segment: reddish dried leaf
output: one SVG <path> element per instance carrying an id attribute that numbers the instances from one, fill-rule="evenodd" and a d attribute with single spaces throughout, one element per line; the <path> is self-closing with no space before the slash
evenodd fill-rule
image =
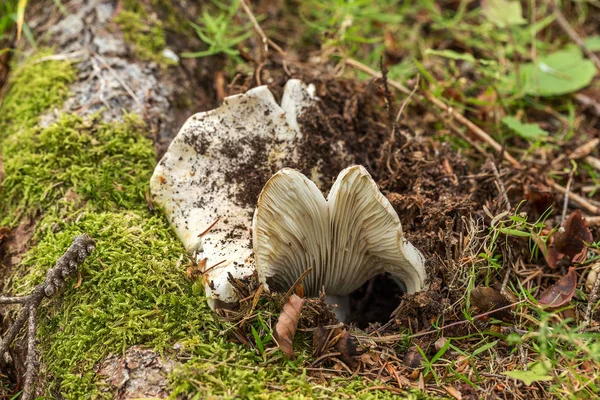
<path id="1" fill-rule="evenodd" d="M 526 186 L 525 197 L 530 205 L 537 215 L 541 215 L 550 207 L 551 207 L 554 201 L 554 196 L 552 192 L 548 187 L 537 184 Z"/>
<path id="2" fill-rule="evenodd" d="M 592 235 L 589 229 L 587 220 L 582 217 L 580 210 L 575 210 L 565 222 L 562 229 L 555 234 L 556 237 L 554 243 L 555 248 L 558 252 L 569 256 L 573 262 L 581 262 L 585 261 L 587 254 L 587 243 L 591 243 L 593 239 Z"/>
<path id="3" fill-rule="evenodd" d="M 11 235 L 12 234 L 11 230 L 7 227 L 0 227 L 0 243 L 4 240 L 9 238 Z"/>
<path id="4" fill-rule="evenodd" d="M 594 240 L 588 226 L 588 221 L 581 216 L 581 211 L 576 209 L 569 217 L 561 229 L 548 239 L 547 248 L 544 255 L 549 266 L 554 269 L 567 255 L 569 257 L 565 261 L 569 265 L 573 263 L 582 263 L 586 260 L 588 247 L 586 243 L 590 243 Z"/>
<path id="5" fill-rule="evenodd" d="M 539 304 L 545 307 L 559 307 L 569 302 L 572 298 L 575 292 L 577 281 L 577 274 L 574 267 L 570 267 L 567 274 L 547 289 L 540 295 Z"/>
<path id="6" fill-rule="evenodd" d="M 277 342 L 279 347 L 287 357 L 292 358 L 293 356 L 293 341 L 302 308 L 305 300 L 294 294 L 292 294 L 287 302 L 284 306 L 281 314 L 278 319 L 273 336 Z"/>

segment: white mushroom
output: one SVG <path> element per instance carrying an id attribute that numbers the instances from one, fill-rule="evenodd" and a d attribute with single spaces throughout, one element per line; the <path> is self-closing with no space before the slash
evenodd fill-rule
<path id="1" fill-rule="evenodd" d="M 163 207 L 172 226 L 188 252 L 197 254 L 197 259 L 205 268 L 204 279 L 207 297 L 212 308 L 224 306 L 237 300 L 237 295 L 228 281 L 228 273 L 235 278 L 247 277 L 253 273 L 251 237 L 249 231 L 255 199 L 251 198 L 251 203 L 245 204 L 237 199 L 245 190 L 244 183 L 259 167 L 275 170 L 281 168 L 284 162 L 294 162 L 296 143 L 301 136 L 296 117 L 315 101 L 313 85 L 306 86 L 298 80 L 289 80 L 286 85 L 280 107 L 266 86 L 257 87 L 244 94 L 228 97 L 218 109 L 196 114 L 188 119 L 157 166 L 151 179 L 150 186 L 155 202 Z"/>
<path id="2" fill-rule="evenodd" d="M 292 169 L 284 169 L 275 174 L 267 183 L 259 197 L 253 221 L 253 243 L 256 267 L 260 281 L 272 289 L 287 290 L 309 267 L 314 269 L 303 279 L 304 289 L 308 296 L 317 296 L 323 288 L 328 296 L 346 296 L 375 276 L 386 272 L 401 280 L 410 294 L 423 288 L 426 276 L 423 257 L 404 237 L 398 216 L 389 202 L 379 191 L 376 184 L 364 167 L 355 165 L 345 169 L 339 175 L 326 200 L 315 184 L 301 173 Z"/>

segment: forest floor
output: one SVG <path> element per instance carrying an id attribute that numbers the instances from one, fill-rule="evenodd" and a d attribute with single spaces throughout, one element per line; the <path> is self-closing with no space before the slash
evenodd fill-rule
<path id="1" fill-rule="evenodd" d="M 271 336 L 284 300 L 278 295 L 248 291 L 249 302 L 235 320 L 210 320 L 211 330 L 233 345 L 215 362 L 205 341 L 212 333 L 197 339 L 190 335 L 181 360 L 191 360 L 185 368 L 170 377 L 173 396 L 190 397 L 196 392 L 218 397 L 262 396 L 281 391 L 292 397 L 363 397 L 395 395 L 464 398 L 598 398 L 600 367 L 600 123 L 600 4 L 594 1 L 564 1 L 558 8 L 553 0 L 421 1 L 312 0 L 304 2 L 258 1 L 249 6 L 238 1 L 217 2 L 185 8 L 167 1 L 118 2 L 120 28 L 139 56 L 185 78 L 191 85 L 181 90 L 174 124 L 181 125 L 192 112 L 214 109 L 226 97 L 265 84 L 280 98 L 285 82 L 292 77 L 314 84 L 320 101 L 298 121 L 305 136 L 299 147 L 305 174 L 321 159 L 325 181 L 331 182 L 349 164 L 365 165 L 400 217 L 405 235 L 425 256 L 430 278 L 427 291 L 400 297 L 385 278 L 358 290 L 352 298 L 359 312 L 344 331 L 318 300 L 302 316 L 294 342 L 298 359 L 289 362 L 277 348 Z M 234 379 L 250 379 L 255 371 L 269 384 L 233 394 L 226 389 Z M 176 132 L 152 136 L 158 161 Z M 0 48 L 0 87 L 10 76 L 9 52 Z M 157 55 L 166 46 L 182 58 L 178 68 Z M 154 29 L 164 30 L 164 43 L 147 42 Z M 349 152 L 342 157 L 332 151 L 341 142 Z M 252 180 L 266 183 L 270 170 Z M 257 188 L 248 186 L 248 198 L 255 196 Z M 8 222 L 0 242 L 8 239 Z M 4 174 L 0 157 L 0 183 Z M 0 102 L 8 89 L 0 90 Z"/>

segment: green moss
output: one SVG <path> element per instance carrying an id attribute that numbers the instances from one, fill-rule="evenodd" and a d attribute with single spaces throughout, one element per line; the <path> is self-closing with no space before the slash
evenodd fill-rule
<path id="1" fill-rule="evenodd" d="M 135 11 L 126 9 L 120 12 L 115 21 L 123 32 L 125 40 L 133 45 L 136 56 L 141 60 L 148 61 L 154 61 L 163 66 L 173 65 L 177 62 L 163 56 L 163 51 L 166 47 L 166 35 L 161 21 L 155 18 L 150 18 L 148 14 L 140 7 L 136 7 Z"/>
<path id="2" fill-rule="evenodd" d="M 155 154 L 150 140 L 144 137 L 144 123 L 133 115 L 124 115 L 123 122 L 106 124 L 93 117 L 86 119 L 73 115 L 62 115 L 57 122 L 45 128 L 30 128 L 8 138 L 1 146 L 6 176 L 0 196 L 1 210 L 6 217 L 0 224 L 5 225 L 14 225 L 22 215 L 42 210 L 47 211 L 69 192 L 74 191 L 86 200 L 90 200 L 98 210 L 111 210 L 115 205 L 127 209 L 140 209 L 146 206 L 144 194 L 155 163 Z"/>
<path id="3" fill-rule="evenodd" d="M 39 338 L 44 364 L 52 378 L 50 390 L 60 392 L 60 398 L 87 398 L 97 393 L 93 366 L 110 353 L 122 353 L 129 345 L 144 344 L 164 352 L 175 342 L 189 336 L 208 339 L 215 330 L 213 317 L 200 293 L 201 287 L 194 287 L 186 278 L 181 265 L 184 250 L 180 242 L 172 235 L 164 218 L 147 212 L 120 212 L 87 212 L 75 223 L 65 224 L 62 219 L 52 216 L 45 218 L 38 233 L 42 238 L 38 245 L 29 252 L 20 267 L 30 272 L 15 284 L 15 291 L 27 293 L 33 285 L 42 281 L 46 272 L 70 245 L 73 237 L 84 232 L 96 240 L 97 248 L 80 269 L 82 282 L 79 288 L 68 287 L 58 300 L 50 302 L 40 320 Z"/>
<path id="4" fill-rule="evenodd" d="M 8 84 L 10 88 L 3 100 L 0 107 L 0 141 L 23 129 L 35 126 L 40 115 L 50 107 L 60 105 L 67 97 L 69 90 L 69 84 L 76 78 L 76 70 L 70 61 L 62 61 L 44 60 L 43 57 L 50 55 L 51 51 L 47 49 L 40 51 L 25 63 L 13 71 Z"/>
<path id="5" fill-rule="evenodd" d="M 192 358 L 171 374 L 174 390 L 171 395 L 172 398 L 184 397 L 193 399 L 216 398 L 285 399 L 345 399 L 350 398 L 367 399 L 388 399 L 397 398 L 416 399 L 420 397 L 407 391 L 405 395 L 400 397 L 396 394 L 386 391 L 368 390 L 368 383 L 359 377 L 350 380 L 340 377 L 327 379 L 325 383 L 307 382 L 307 371 L 301 366 L 310 363 L 309 353 L 296 350 L 299 357 L 293 361 L 285 361 L 279 356 L 274 356 L 279 360 L 271 360 L 266 363 L 253 351 L 246 347 L 229 343 L 220 336 L 209 342 L 203 342 L 196 340 L 187 344 L 193 354 Z M 380 381 L 379 386 L 385 385 Z"/>

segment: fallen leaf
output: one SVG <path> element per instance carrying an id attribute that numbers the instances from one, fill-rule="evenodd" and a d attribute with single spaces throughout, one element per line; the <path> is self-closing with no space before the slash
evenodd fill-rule
<path id="1" fill-rule="evenodd" d="M 563 226 L 555 235 L 554 247 L 558 252 L 569 256 L 573 262 L 583 263 L 587 257 L 587 244 L 593 242 L 593 237 L 589 229 L 587 220 L 582 217 L 580 210 L 575 210 L 565 222 Z"/>
<path id="2" fill-rule="evenodd" d="M 525 197 L 528 202 L 538 216 L 541 215 L 549 209 L 552 205 L 554 201 L 554 196 L 552 192 L 548 187 L 538 184 L 534 184 L 532 185 L 528 185 L 525 189 Z"/>
<path id="3" fill-rule="evenodd" d="M 471 305 L 475 306 L 482 312 L 487 312 L 510 305 L 511 303 L 507 298 L 494 288 L 490 287 L 475 287 L 470 294 L 470 299 Z M 509 309 L 503 309 L 489 315 L 496 318 L 506 320 L 512 320 L 512 311 Z"/>
<path id="4" fill-rule="evenodd" d="M 548 96 L 557 96 L 575 92 L 589 85 L 592 81 L 596 73 L 596 68 L 594 64 L 591 60 L 585 58 L 579 48 L 575 46 L 568 46 L 563 49 L 537 58 L 535 63 L 525 63 L 520 66 L 519 71 L 520 79 L 517 78 L 516 73 L 510 74 L 510 80 L 513 84 L 513 91 L 518 92 L 524 92 L 531 95 Z"/>
<path id="5" fill-rule="evenodd" d="M 481 2 L 482 11 L 486 18 L 495 25 L 501 28 L 512 25 L 522 25 L 527 23 L 527 21 L 523 16 L 522 7 L 519 1 L 497 0 L 486 0 Z"/>
<path id="6" fill-rule="evenodd" d="M 12 232 L 11 231 L 8 227 L 0 227 L 0 243 L 11 236 Z"/>
<path id="7" fill-rule="evenodd" d="M 335 345 L 335 349 L 340 353 L 340 358 L 345 364 L 351 368 L 354 368 L 356 365 L 356 360 L 353 358 L 359 354 L 357 350 L 358 344 L 354 338 L 345 329 L 337 328 L 334 332 L 334 340 L 338 339 L 337 340 Z"/>
<path id="8" fill-rule="evenodd" d="M 275 330 L 273 336 L 277 342 L 278 346 L 287 357 L 293 358 L 293 340 L 297 327 L 303 305 L 305 300 L 295 294 L 292 294 L 284 306 L 282 311 L 275 326 Z"/>
<path id="9" fill-rule="evenodd" d="M 548 132 L 542 129 L 538 124 L 532 123 L 523 123 L 514 117 L 509 116 L 502 118 L 501 122 L 524 139 L 532 141 L 538 140 L 544 138 L 548 136 Z"/>
<path id="10" fill-rule="evenodd" d="M 327 345 L 328 331 L 322 326 L 318 326 L 313 333 L 313 357 L 318 357 L 322 355 Z"/>
<path id="11" fill-rule="evenodd" d="M 588 221 L 581 216 L 581 211 L 576 209 L 569 217 L 562 227 L 555 234 L 548 238 L 547 246 L 540 246 L 549 266 L 554 269 L 557 267 L 558 263 L 562 261 L 568 256 L 567 265 L 574 263 L 584 263 L 587 257 L 587 243 L 591 243 L 593 239 L 592 235 L 588 227 Z"/>
<path id="12" fill-rule="evenodd" d="M 454 387 L 449 385 L 445 385 L 444 388 L 450 396 L 457 400 L 462 400 L 462 394 Z"/>
<path id="13" fill-rule="evenodd" d="M 410 348 L 409 348 L 403 359 L 404 364 L 408 367 L 411 368 L 416 368 L 420 367 L 421 359 L 422 361 L 422 356 L 414 346 Z"/>
<path id="14" fill-rule="evenodd" d="M 568 273 L 547 289 L 540 295 L 539 302 L 540 305 L 546 307 L 559 307 L 569 302 L 572 298 L 575 292 L 577 281 L 577 274 L 574 267 L 569 267 Z"/>

